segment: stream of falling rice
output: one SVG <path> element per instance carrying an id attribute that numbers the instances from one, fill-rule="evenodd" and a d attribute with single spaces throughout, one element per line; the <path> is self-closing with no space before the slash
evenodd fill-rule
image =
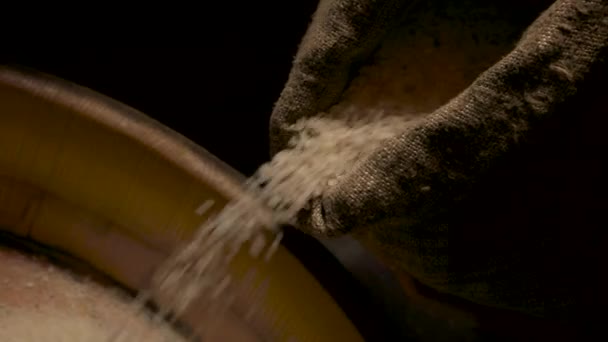
<path id="1" fill-rule="evenodd" d="M 327 114 L 300 121 L 293 126 L 294 137 L 291 141 L 289 148 L 279 153 L 269 162 L 260 167 L 254 175 L 246 181 L 244 195 L 231 201 L 220 212 L 200 225 L 191 241 L 183 248 L 176 251 L 155 273 L 150 290 L 141 294 L 135 304 L 140 312 L 148 300 L 162 298 L 161 309 L 158 315 L 158 322 L 163 321 L 167 316 L 180 317 L 194 301 L 216 314 L 228 309 L 227 295 L 236 284 L 231 277 L 227 267 L 245 242 L 250 242 L 250 254 L 254 257 L 269 260 L 278 247 L 282 234 L 279 227 L 286 224 L 294 224 L 298 213 L 314 198 L 321 196 L 327 186 L 353 168 L 357 162 L 372 153 L 379 143 L 403 130 L 403 118 L 353 112 L 339 118 Z M 127 328 L 114 336 L 113 342 L 129 341 Z M 210 207 L 210 203 L 204 203 L 196 210 L 199 215 Z"/>

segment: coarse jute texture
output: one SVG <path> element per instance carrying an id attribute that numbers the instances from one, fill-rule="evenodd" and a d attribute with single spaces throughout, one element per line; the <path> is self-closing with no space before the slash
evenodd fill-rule
<path id="1" fill-rule="evenodd" d="M 485 305 L 516 310 L 544 317 L 572 317 L 599 303 L 602 295 L 605 232 L 600 214 L 608 208 L 604 195 L 607 188 L 605 150 L 608 145 L 601 128 L 606 124 L 602 89 L 606 77 L 605 60 L 608 41 L 608 1 L 557 0 L 532 23 L 514 46 L 461 92 L 427 115 L 393 127 L 399 132 L 359 156 L 363 158 L 323 190 L 309 208 L 301 213 L 299 225 L 303 230 L 322 235 L 334 235 L 352 232 L 389 258 L 397 267 L 436 289 Z M 294 123 L 330 110 L 331 105 L 348 106 L 351 113 L 365 114 L 367 107 L 349 101 L 344 91 L 359 66 L 396 26 L 405 9 L 405 1 L 336 0 L 322 2 L 296 57 L 290 78 L 275 108 L 271 122 L 272 152 L 288 149 Z M 409 114 L 406 102 L 387 110 Z M 395 69 L 394 77 L 402 77 L 406 73 Z M 374 134 L 360 137 L 373 140 Z"/>
<path id="2" fill-rule="evenodd" d="M 598 93 L 594 83 L 605 76 L 603 61 L 608 33 L 606 2 L 562 0 L 555 3 L 532 24 L 515 47 L 491 52 L 499 60 L 477 77 L 468 78 L 488 67 L 478 65 L 450 90 L 467 87 L 439 108 L 409 108 L 402 98 L 371 109 L 362 104 L 375 98 L 372 94 L 347 101 L 346 86 L 362 64 L 399 23 L 409 7 L 404 1 L 339 0 L 322 2 L 296 58 L 291 77 L 274 111 L 271 128 L 274 157 L 247 182 L 248 195 L 233 200 L 217 216 L 202 224 L 193 241 L 175 254 L 159 271 L 152 292 L 165 300 L 165 310 L 179 316 L 195 298 L 203 296 L 210 310 L 222 311 L 230 305 L 230 288 L 235 285 L 226 267 L 245 242 L 252 241 L 251 254 L 269 258 L 279 239 L 281 224 L 296 224 L 313 234 L 332 235 L 352 232 L 387 256 L 400 268 L 430 286 L 481 304 L 518 310 L 541 316 L 564 316 L 580 305 L 586 284 L 598 278 L 589 243 L 597 242 L 598 232 L 591 219 L 606 203 L 592 191 L 575 183 L 592 184 L 579 169 L 585 161 L 600 165 L 582 157 L 578 151 L 591 151 L 585 135 L 576 133 L 590 116 L 576 115 L 577 111 L 587 112 Z M 579 206 L 564 191 L 574 189 L 584 198 L 595 202 L 593 211 Z M 267 241 L 267 229 L 278 236 L 273 242 Z M 574 226 L 585 228 L 583 233 L 571 234 Z M 405 74 L 387 71 L 387 79 Z M 540 179 L 545 183 L 534 185 Z"/>

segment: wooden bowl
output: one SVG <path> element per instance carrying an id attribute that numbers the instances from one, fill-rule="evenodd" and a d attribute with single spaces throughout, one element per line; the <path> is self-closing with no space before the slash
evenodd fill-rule
<path id="1" fill-rule="evenodd" d="M 53 77 L 14 68 L 0 67 L 0 229 L 11 234 L 69 254 L 87 263 L 125 287 L 135 291 L 146 286 L 154 269 L 175 247 L 181 239 L 187 239 L 204 218 L 196 214 L 195 209 L 208 199 L 215 203 L 207 215 L 217 212 L 231 199 L 242 195 L 241 176 L 214 157 L 182 136 L 131 108 L 89 90 Z M 362 341 L 362 335 L 331 295 L 289 250 L 281 246 L 273 259 L 267 263 L 249 258 L 246 253 L 238 256 L 233 265 L 234 274 L 253 268 L 269 281 L 268 294 L 261 302 L 260 318 L 255 320 L 255 329 L 267 339 L 307 341 Z M 228 315 L 238 322 L 252 303 L 242 303 Z M 202 313 L 195 313 L 184 318 L 185 323 L 197 332 L 197 318 Z"/>

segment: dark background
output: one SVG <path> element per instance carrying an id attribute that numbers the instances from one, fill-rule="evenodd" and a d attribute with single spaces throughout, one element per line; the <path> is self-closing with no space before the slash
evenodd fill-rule
<path id="1" fill-rule="evenodd" d="M 268 122 L 273 105 L 286 81 L 299 42 L 304 34 L 317 4 L 315 0 L 284 1 L 282 5 L 275 3 L 252 3 L 240 0 L 201 9 L 181 9 L 183 25 L 180 25 L 180 11 L 174 12 L 171 21 L 146 24 L 134 22 L 125 29 L 124 35 L 113 33 L 99 39 L 86 36 L 90 28 L 74 28 L 74 38 L 40 41 L 0 50 L 0 63 L 21 65 L 51 74 L 90 88 L 133 107 L 158 120 L 194 141 L 244 174 L 249 175 L 262 163 L 268 159 Z M 143 35 L 138 37 L 130 33 L 138 26 Z M 112 19 L 108 17 L 105 25 L 112 25 Z"/>

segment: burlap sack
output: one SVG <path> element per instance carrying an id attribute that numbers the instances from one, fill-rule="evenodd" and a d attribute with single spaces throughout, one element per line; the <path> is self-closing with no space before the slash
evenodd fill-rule
<path id="1" fill-rule="evenodd" d="M 332 236 L 350 232 L 385 255 L 397 266 L 431 287 L 481 304 L 517 310 L 544 317 L 568 317 L 600 302 L 605 257 L 602 245 L 606 230 L 603 213 L 608 211 L 605 148 L 608 144 L 604 131 L 607 111 L 604 102 L 606 71 L 604 61 L 608 39 L 608 0 L 557 0 L 527 30 L 514 49 L 481 75 L 464 91 L 433 113 L 415 122 L 400 135 L 388 141 L 372 156 L 334 186 L 328 187 L 323 197 L 303 219 L 301 228 L 312 233 Z M 288 82 L 275 107 L 271 121 L 271 147 L 274 154 L 285 147 L 290 136 L 286 128 L 299 118 L 314 115 L 336 104 L 357 70 L 409 6 L 408 0 L 322 0 L 298 53 Z"/>

